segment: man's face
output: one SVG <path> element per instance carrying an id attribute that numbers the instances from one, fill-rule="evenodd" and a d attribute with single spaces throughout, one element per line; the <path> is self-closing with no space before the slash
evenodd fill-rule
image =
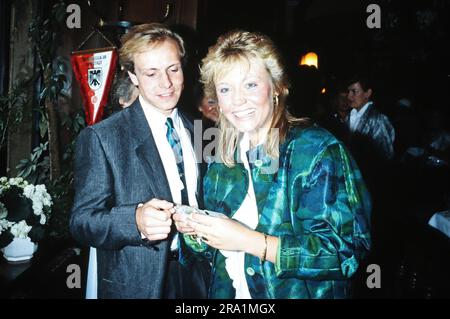
<path id="1" fill-rule="evenodd" d="M 345 92 L 339 92 L 336 98 L 336 110 L 339 112 L 349 112 L 351 108 L 349 104 L 349 102 L 347 98 L 347 93 Z"/>
<path id="2" fill-rule="evenodd" d="M 358 110 L 366 104 L 370 99 L 372 92 L 371 88 L 366 91 L 364 91 L 359 82 L 358 82 L 351 84 L 347 89 L 347 98 L 351 107 L 356 109 Z"/>
<path id="3" fill-rule="evenodd" d="M 172 40 L 165 40 L 164 42 L 153 45 L 143 52 L 134 55 L 135 74 L 129 72 L 130 79 L 139 88 L 139 93 L 145 101 L 165 115 L 170 115 L 177 104 L 181 95 L 184 85 L 184 78 L 177 44 Z"/>

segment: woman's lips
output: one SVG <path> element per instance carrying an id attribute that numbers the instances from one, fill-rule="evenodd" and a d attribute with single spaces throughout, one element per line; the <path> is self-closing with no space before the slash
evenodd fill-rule
<path id="1" fill-rule="evenodd" d="M 251 109 L 246 109 L 241 111 L 233 112 L 233 115 L 237 118 L 242 120 L 243 119 L 247 119 L 252 118 L 255 113 L 255 109 L 253 108 L 249 108 Z"/>

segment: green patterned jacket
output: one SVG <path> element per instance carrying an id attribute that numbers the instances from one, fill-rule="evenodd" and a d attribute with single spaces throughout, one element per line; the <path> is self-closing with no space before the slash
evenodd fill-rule
<path id="1" fill-rule="evenodd" d="M 349 298 L 350 278 L 356 271 L 362 258 L 366 255 L 370 247 L 370 224 L 371 200 L 360 173 L 355 163 L 341 142 L 325 130 L 316 126 L 305 128 L 292 128 L 280 149 L 280 158 L 276 161 L 266 156 L 261 147 L 250 150 L 248 154 L 259 214 L 257 230 L 280 238 L 280 243 L 275 264 L 267 261 L 261 264 L 259 258 L 248 254 L 245 257 L 245 272 L 250 294 L 254 298 Z M 242 163 L 238 163 L 231 169 L 221 163 L 213 162 L 209 167 L 204 180 L 205 199 L 205 209 L 220 212 L 232 217 L 244 200 L 248 187 L 248 175 Z M 235 292 L 225 267 L 225 258 L 220 252 L 203 243 L 200 245 L 189 237 L 185 236 L 186 243 L 195 252 L 200 253 L 212 258 L 213 267 L 210 290 L 210 298 L 235 298 Z"/>

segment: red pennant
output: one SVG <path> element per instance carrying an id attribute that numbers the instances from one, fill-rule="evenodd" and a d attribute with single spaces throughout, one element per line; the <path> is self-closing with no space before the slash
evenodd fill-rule
<path id="1" fill-rule="evenodd" d="M 71 56 L 71 64 L 77 80 L 80 86 L 87 124 L 92 125 L 100 121 L 103 116 L 103 111 L 108 99 L 109 92 L 112 84 L 115 73 L 117 60 L 117 51 L 115 47 L 110 48 L 96 49 L 73 52 Z"/>

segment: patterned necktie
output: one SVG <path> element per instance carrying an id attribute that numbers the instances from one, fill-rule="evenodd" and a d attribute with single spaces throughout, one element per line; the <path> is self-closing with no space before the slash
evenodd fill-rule
<path id="1" fill-rule="evenodd" d="M 172 118 L 168 117 L 166 121 L 167 132 L 166 135 L 168 141 L 174 153 L 178 170 L 179 175 L 181 180 L 183 184 L 183 189 L 181 190 L 182 204 L 189 205 L 185 176 L 184 171 L 183 156 L 181 144 L 179 137 L 174 127 Z"/>

